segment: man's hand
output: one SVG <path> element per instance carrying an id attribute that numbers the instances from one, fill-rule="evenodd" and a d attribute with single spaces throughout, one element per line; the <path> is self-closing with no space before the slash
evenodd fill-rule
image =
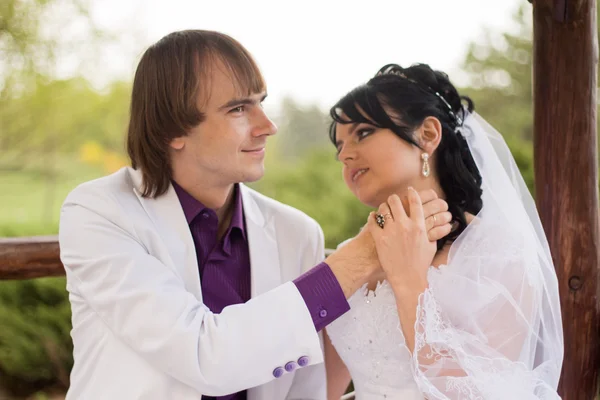
<path id="1" fill-rule="evenodd" d="M 375 274 L 381 271 L 381 268 L 371 233 L 363 227 L 359 234 L 340 247 L 325 260 L 336 277 L 347 299 Z"/>

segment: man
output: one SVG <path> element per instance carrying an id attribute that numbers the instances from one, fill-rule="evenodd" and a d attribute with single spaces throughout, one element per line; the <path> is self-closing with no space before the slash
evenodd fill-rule
<path id="1" fill-rule="evenodd" d="M 266 95 L 264 80 L 250 54 L 235 40 L 218 32 L 184 31 L 168 35 L 147 50 L 138 65 L 133 86 L 127 144 L 132 167 L 77 187 L 63 204 L 60 227 L 61 258 L 65 266 L 73 316 L 74 367 L 67 399 L 209 399 L 325 399 L 325 378 L 319 331 L 349 308 L 346 301 L 380 266 L 367 230 L 324 261 L 323 234 L 318 224 L 301 212 L 259 194 L 241 184 L 262 178 L 266 139 L 277 131 L 260 106 Z M 444 201 L 430 202 L 430 214 L 443 211 Z"/>

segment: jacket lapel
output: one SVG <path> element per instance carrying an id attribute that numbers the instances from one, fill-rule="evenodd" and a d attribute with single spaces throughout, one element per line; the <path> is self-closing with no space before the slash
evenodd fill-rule
<path id="1" fill-rule="evenodd" d="M 182 277 L 186 290 L 195 295 L 198 300 L 202 300 L 199 272 L 196 253 L 192 236 L 180 203 L 172 185 L 170 185 L 167 192 L 155 199 L 142 197 L 141 193 L 142 177 L 139 171 L 129 169 L 133 181 L 135 193 L 146 212 L 153 222 L 158 233 L 166 244 L 175 268 Z"/>
<path id="2" fill-rule="evenodd" d="M 255 199 L 256 193 L 244 185 L 240 184 L 240 188 L 242 196 L 250 256 L 251 272 L 251 296 L 254 297 L 270 290 L 281 284 L 281 273 L 279 259 L 279 253 L 277 244 L 275 227 L 273 221 L 268 214 L 261 210 Z"/>

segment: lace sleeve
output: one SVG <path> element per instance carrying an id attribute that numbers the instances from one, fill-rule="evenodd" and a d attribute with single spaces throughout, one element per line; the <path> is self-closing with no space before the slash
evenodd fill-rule
<path id="1" fill-rule="evenodd" d="M 413 372 L 420 389 L 427 399 L 560 399 L 556 393 L 562 360 L 562 334 L 556 331 L 555 321 L 548 321 L 545 281 L 538 256 L 518 233 L 494 229 L 485 229 L 474 222 L 460 244 L 455 242 L 457 250 L 450 254 L 448 265 L 430 269 L 428 275 L 429 287 L 419 298 L 415 327 L 415 349 L 413 353 Z"/>

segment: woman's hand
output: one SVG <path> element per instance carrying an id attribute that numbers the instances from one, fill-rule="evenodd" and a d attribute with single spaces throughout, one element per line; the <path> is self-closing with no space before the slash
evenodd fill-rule
<path id="1" fill-rule="evenodd" d="M 372 213 L 367 224 L 369 230 L 374 240 L 379 260 L 389 282 L 397 294 L 405 292 L 412 293 L 416 292 L 421 293 L 427 288 L 427 271 L 435 255 L 437 249 L 436 242 L 429 240 L 421 198 L 413 188 L 408 189 L 408 210 L 405 209 L 398 195 L 393 195 L 388 198 L 387 202 L 380 205 L 378 215 L 383 217 L 383 228 L 378 225 L 376 215 Z M 445 227 L 449 232 L 449 226 Z"/>

